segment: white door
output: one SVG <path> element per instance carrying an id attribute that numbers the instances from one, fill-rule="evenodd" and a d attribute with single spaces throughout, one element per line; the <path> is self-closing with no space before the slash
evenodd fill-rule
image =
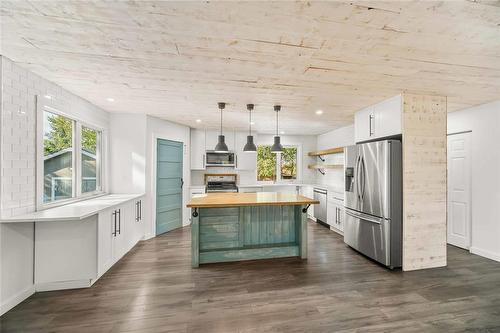
<path id="1" fill-rule="evenodd" d="M 471 168 L 470 133 L 462 133 L 448 136 L 448 216 L 447 229 L 448 243 L 462 248 L 469 249 L 471 237 Z"/>

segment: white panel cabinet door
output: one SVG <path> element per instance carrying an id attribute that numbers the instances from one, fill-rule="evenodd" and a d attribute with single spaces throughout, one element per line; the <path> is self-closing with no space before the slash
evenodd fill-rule
<path id="1" fill-rule="evenodd" d="M 374 138 L 381 138 L 388 137 L 401 134 L 402 132 L 402 97 L 400 94 L 389 99 L 377 104 L 373 106 L 374 122 Z"/>
<path id="2" fill-rule="evenodd" d="M 247 141 L 247 137 L 248 133 L 246 132 L 235 132 L 235 142 L 236 164 L 235 169 L 238 170 L 252 170 L 250 171 L 256 170 L 256 163 L 257 159 L 256 156 L 256 152 L 244 152 L 243 149 Z M 254 136 L 254 143 L 256 140 L 256 136 Z"/>
<path id="3" fill-rule="evenodd" d="M 119 260 L 128 250 L 128 240 L 126 236 L 127 228 L 126 224 L 127 212 L 126 205 L 122 205 L 115 208 L 112 214 L 113 234 L 113 245 L 112 249 L 113 253 L 113 261 L 115 262 Z"/>
<path id="4" fill-rule="evenodd" d="M 191 145 L 190 164 L 191 170 L 205 170 L 205 159 L 206 135 L 205 130 L 191 129 Z"/>
<path id="5" fill-rule="evenodd" d="M 114 218 L 112 214 L 114 211 L 114 209 L 107 209 L 99 212 L 98 217 L 98 276 L 100 276 L 106 272 L 114 263 L 113 256 L 113 248 Z"/>
<path id="6" fill-rule="evenodd" d="M 448 136 L 448 212 L 447 233 L 448 243 L 469 250 L 471 241 L 471 172 L 470 133 L 462 133 Z"/>
<path id="7" fill-rule="evenodd" d="M 337 206 L 334 204 L 330 202 L 328 202 L 327 205 L 327 224 L 332 227 L 335 227 L 335 220 L 337 212 Z"/>
<path id="8" fill-rule="evenodd" d="M 372 107 L 368 107 L 355 113 L 355 141 L 360 142 L 370 140 L 374 135 L 374 116 Z"/>

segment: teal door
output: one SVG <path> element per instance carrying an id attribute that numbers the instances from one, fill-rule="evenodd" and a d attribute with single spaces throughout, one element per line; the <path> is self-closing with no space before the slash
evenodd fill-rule
<path id="1" fill-rule="evenodd" d="M 182 177 L 183 169 L 183 143 L 167 140 L 157 139 L 157 155 L 156 206 L 156 234 L 158 235 L 180 227 L 182 226 L 182 191 L 183 181 Z"/>

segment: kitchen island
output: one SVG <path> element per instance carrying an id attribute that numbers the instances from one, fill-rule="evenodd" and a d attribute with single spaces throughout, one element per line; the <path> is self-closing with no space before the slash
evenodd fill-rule
<path id="1" fill-rule="evenodd" d="M 291 193 L 260 192 L 258 193 L 212 193 L 199 195 L 191 199 L 187 206 L 192 209 L 192 240 L 191 244 L 192 254 L 192 266 L 197 268 L 200 264 L 222 262 L 299 256 L 303 259 L 307 258 L 307 208 L 312 204 L 318 204 L 319 201 Z"/>

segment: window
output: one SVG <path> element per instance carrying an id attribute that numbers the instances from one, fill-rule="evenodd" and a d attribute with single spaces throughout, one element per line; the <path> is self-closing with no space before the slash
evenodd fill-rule
<path id="1" fill-rule="evenodd" d="M 37 186 L 40 191 L 39 206 L 92 195 L 101 192 L 100 178 L 101 174 L 101 131 L 90 127 L 60 114 L 54 109 L 44 106 L 44 109 L 40 111 L 42 116 L 42 128 L 40 129 L 42 137 L 40 148 L 43 153 L 42 159 L 37 166 L 41 181 Z"/>
<path id="2" fill-rule="evenodd" d="M 291 180 L 295 180 L 297 177 L 297 147 L 284 147 L 282 152 L 280 155 L 281 159 L 280 164 L 280 169 L 281 179 Z"/>
<path id="3" fill-rule="evenodd" d="M 98 176 L 97 167 L 97 151 L 98 131 L 82 126 L 81 134 L 81 143 L 82 147 L 81 152 L 81 168 L 82 172 L 81 187 L 81 193 L 95 192 L 98 188 L 97 183 Z"/>
<path id="4" fill-rule="evenodd" d="M 271 153 L 271 146 L 258 146 L 257 151 L 257 181 L 276 181 L 297 180 L 297 151 L 298 151 L 297 147 L 284 147 L 282 153 L 278 154 Z"/>
<path id="5" fill-rule="evenodd" d="M 73 197 L 73 186 L 72 182 L 73 176 L 73 121 L 65 117 L 48 112 L 44 112 L 44 133 L 43 138 L 44 156 L 43 160 L 44 174 L 44 178 L 43 182 L 44 186 L 43 202 L 45 203 L 63 199 L 67 199 Z"/>

